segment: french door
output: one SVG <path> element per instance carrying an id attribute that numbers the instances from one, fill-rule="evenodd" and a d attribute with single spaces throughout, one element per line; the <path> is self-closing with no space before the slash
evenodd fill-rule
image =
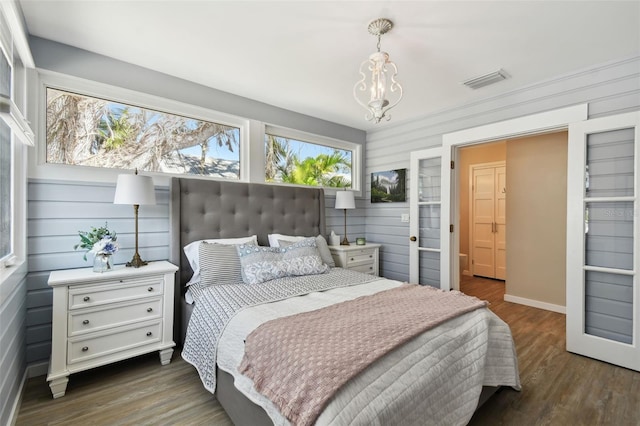
<path id="1" fill-rule="evenodd" d="M 635 112 L 616 116 L 588 120 L 569 125 L 567 202 L 567 350 L 635 370 L 640 371 L 640 290 L 638 282 L 640 247 L 640 230 L 638 219 L 640 179 L 640 161 L 638 147 L 640 143 L 640 113 Z"/>
<path id="2" fill-rule="evenodd" d="M 446 289 L 450 289 L 449 270 L 450 255 L 449 250 L 449 221 L 442 218 L 443 202 L 448 206 L 449 200 L 449 185 L 443 182 L 442 176 L 448 177 L 449 170 L 442 162 L 442 148 L 432 148 L 411 153 L 410 172 L 410 282 Z"/>
<path id="3" fill-rule="evenodd" d="M 567 180 L 567 254 L 566 262 L 567 321 L 567 350 L 576 353 L 635 370 L 640 372 L 640 290 L 638 280 L 640 261 L 639 191 L 640 187 L 640 112 L 588 120 L 586 104 L 574 106 L 444 135 L 443 147 L 412 152 L 410 167 L 410 282 L 433 285 L 445 289 L 451 289 L 452 274 L 455 282 L 457 261 L 450 255 L 458 250 L 449 228 L 457 216 L 455 191 L 451 188 L 452 176 L 450 163 L 457 147 L 469 144 L 565 129 L 569 129 Z"/>

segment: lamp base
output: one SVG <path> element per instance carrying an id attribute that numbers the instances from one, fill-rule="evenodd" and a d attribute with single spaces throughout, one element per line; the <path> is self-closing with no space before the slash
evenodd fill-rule
<path id="1" fill-rule="evenodd" d="M 137 268 L 148 264 L 148 262 L 144 261 L 140 258 L 140 255 L 136 252 L 133 257 L 131 261 L 126 264 L 127 267 L 133 267 Z"/>
<path id="2" fill-rule="evenodd" d="M 340 244 L 341 245 L 350 245 L 350 242 L 348 240 L 346 234 Z"/>

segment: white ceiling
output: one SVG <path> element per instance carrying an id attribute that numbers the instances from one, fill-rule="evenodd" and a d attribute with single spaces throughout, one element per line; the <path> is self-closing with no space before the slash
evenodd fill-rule
<path id="1" fill-rule="evenodd" d="M 75 0 L 20 0 L 29 33 L 159 71 L 221 90 L 334 122 L 366 130 L 390 124 L 373 124 L 364 120 L 364 111 L 352 98 L 353 86 L 357 80 L 359 64 L 376 50 L 376 38 L 367 32 L 367 23 L 373 19 L 385 16 L 395 22 L 392 31 L 382 37 L 382 48 L 399 67 L 398 79 L 404 87 L 405 98 L 392 112 L 391 124 L 412 119 L 478 99 L 488 97 L 593 65 L 640 55 L 640 1 L 450 1 L 287 1 Z M 494 85 L 475 90 L 466 88 L 461 81 L 503 68 L 512 77 Z"/>

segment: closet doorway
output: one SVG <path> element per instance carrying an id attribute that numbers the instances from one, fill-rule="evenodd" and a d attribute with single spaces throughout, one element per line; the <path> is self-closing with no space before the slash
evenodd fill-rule
<path id="1" fill-rule="evenodd" d="M 476 275 L 506 280 L 506 193 L 507 141 L 498 141 L 459 148 L 457 161 L 459 173 L 459 214 L 460 274 L 468 276 Z M 496 167 L 503 167 L 502 171 L 496 172 Z M 496 252 L 498 246 L 500 251 Z"/>
<path id="2" fill-rule="evenodd" d="M 499 162 L 472 164 L 470 172 L 471 179 L 470 200 L 470 233 L 471 275 L 502 280 L 506 280 L 506 164 L 504 160 Z"/>

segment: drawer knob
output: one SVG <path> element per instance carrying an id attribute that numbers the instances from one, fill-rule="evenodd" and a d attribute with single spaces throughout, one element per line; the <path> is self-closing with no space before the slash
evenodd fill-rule
<path id="1" fill-rule="evenodd" d="M 352 258 L 350 258 L 351 261 L 355 261 L 354 260 L 353 256 Z"/>
<path id="2" fill-rule="evenodd" d="M 89 324 L 89 320 L 85 319 L 86 320 L 83 320 L 82 324 L 85 325 Z"/>
<path id="3" fill-rule="evenodd" d="M 149 287 L 148 290 L 148 292 L 152 292 L 153 291 L 153 287 Z"/>
<path id="4" fill-rule="evenodd" d="M 85 296 L 83 299 L 84 302 L 88 302 L 90 299 L 90 297 L 89 296 Z"/>
<path id="5" fill-rule="evenodd" d="M 86 352 L 90 349 L 86 346 L 81 349 L 83 350 L 81 351 Z"/>
<path id="6" fill-rule="evenodd" d="M 153 310 L 150 306 L 148 309 L 147 307 L 147 312 L 152 312 Z"/>
<path id="7" fill-rule="evenodd" d="M 152 331 L 151 333 L 150 331 L 146 333 L 146 336 L 151 336 L 152 335 Z"/>
<path id="8" fill-rule="evenodd" d="M 124 283 L 123 282 L 122 278 L 121 280 L 119 280 L 120 283 Z"/>
<path id="9" fill-rule="evenodd" d="M 369 254 L 369 258 L 372 258 L 374 256 L 370 255 Z"/>

